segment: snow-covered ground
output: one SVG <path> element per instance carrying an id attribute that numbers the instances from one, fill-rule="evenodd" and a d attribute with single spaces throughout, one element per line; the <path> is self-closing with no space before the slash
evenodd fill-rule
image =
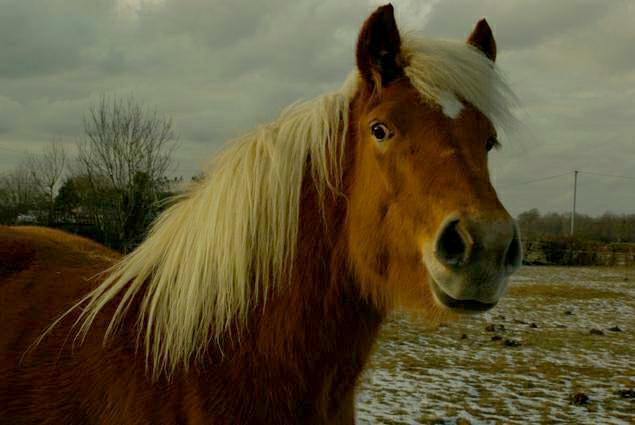
<path id="1" fill-rule="evenodd" d="M 494 310 L 482 315 L 467 317 L 432 330 L 399 315 L 386 324 L 369 369 L 363 377 L 357 400 L 359 424 L 495 424 L 573 423 L 578 424 L 635 424 L 635 399 L 618 392 L 635 388 L 635 269 L 525 267 L 513 279 L 508 294 Z M 579 392 L 588 396 L 588 402 L 575 404 L 571 400 Z M 485 326 L 493 324 L 496 331 L 487 331 Z"/>

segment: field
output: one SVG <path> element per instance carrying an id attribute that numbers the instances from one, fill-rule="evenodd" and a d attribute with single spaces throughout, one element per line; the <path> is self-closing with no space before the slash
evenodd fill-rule
<path id="1" fill-rule="evenodd" d="M 525 267 L 513 278 L 506 296 L 495 309 L 483 315 L 471 316 L 431 329 L 404 316 L 396 316 L 384 328 L 370 367 L 363 378 L 357 401 L 359 424 L 523 424 L 546 423 L 597 424 L 635 424 L 635 269 L 599 268 Z"/>

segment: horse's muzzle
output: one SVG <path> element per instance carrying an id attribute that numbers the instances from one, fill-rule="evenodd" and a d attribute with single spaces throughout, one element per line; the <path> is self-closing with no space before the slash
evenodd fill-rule
<path id="1" fill-rule="evenodd" d="M 467 313 L 485 311 L 495 306 L 506 289 L 508 277 L 519 268 L 522 260 L 522 250 L 517 226 L 506 212 L 504 216 L 493 220 L 481 218 L 475 220 L 453 214 L 443 222 L 430 249 L 425 250 L 424 261 L 430 276 L 430 285 L 437 302 L 454 311 Z"/>

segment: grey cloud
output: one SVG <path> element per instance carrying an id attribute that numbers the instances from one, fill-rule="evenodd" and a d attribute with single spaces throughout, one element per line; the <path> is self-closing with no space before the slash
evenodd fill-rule
<path id="1" fill-rule="evenodd" d="M 0 24 L 0 38 L 2 42 L 3 59 L 0 63 L 0 76 L 11 78 L 19 78 L 63 72 L 81 66 L 86 59 L 87 48 L 98 40 L 105 23 L 108 9 L 105 1 L 89 2 L 93 7 L 86 7 L 88 2 L 73 0 L 65 2 L 60 0 L 40 1 L 3 0 L 1 5 Z"/>
<path id="2" fill-rule="evenodd" d="M 226 139 L 274 118 L 289 103 L 337 88 L 354 65 L 354 46 L 361 23 L 381 0 L 338 1 L 282 0 L 260 1 L 156 0 L 136 3 L 133 14 L 122 12 L 121 0 L 0 0 L 0 38 L 3 42 L 0 64 L 0 147 L 29 152 L 56 136 L 71 144 L 81 132 L 81 120 L 89 104 L 104 94 L 133 95 L 172 118 L 180 137 L 177 173 L 192 174 Z M 625 1 L 437 1 L 393 0 L 402 30 L 419 30 L 429 36 L 465 39 L 479 18 L 486 16 L 494 30 L 500 52 L 499 63 L 524 105 L 523 115 L 531 131 L 525 142 L 506 140 L 504 149 L 491 155 L 492 174 L 502 198 L 514 213 L 534 207 L 544 210 L 566 210 L 570 202 L 570 183 L 566 177 L 534 185 L 512 186 L 525 181 L 578 168 L 629 175 L 635 155 L 632 138 L 635 131 L 633 99 L 635 83 L 633 5 Z M 599 213 L 608 208 L 624 212 L 635 207 L 630 189 L 622 182 L 587 177 L 582 197 L 583 212 Z M 0 151 L 0 172 L 15 164 L 20 154 Z"/>
<path id="3" fill-rule="evenodd" d="M 0 95 L 0 137 L 3 133 L 7 133 L 13 130 L 16 126 L 17 121 L 22 111 L 22 106 L 15 101 L 9 98 Z"/>
<path id="4" fill-rule="evenodd" d="M 504 40 L 504 44 L 500 46 L 503 50 L 508 50 L 528 48 L 550 40 L 554 37 L 592 25 L 603 17 L 610 8 L 617 7 L 620 2 L 579 1 L 575 2 L 543 0 L 531 1 L 508 0 L 503 2 L 494 0 L 475 1 L 463 0 L 459 1 L 440 2 L 433 10 L 426 27 L 425 33 L 436 36 L 446 36 L 454 38 L 462 35 L 466 37 L 479 19 L 485 17 L 492 26 L 496 38 Z"/>

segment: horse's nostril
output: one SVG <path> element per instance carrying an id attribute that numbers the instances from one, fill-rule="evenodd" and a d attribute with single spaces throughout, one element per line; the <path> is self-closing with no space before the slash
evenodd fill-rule
<path id="1" fill-rule="evenodd" d="M 507 273 L 511 274 L 520 267 L 522 260 L 522 248 L 517 228 L 518 227 L 514 226 L 514 231 L 512 239 L 507 249 L 505 256 L 505 268 Z"/>
<path id="2" fill-rule="evenodd" d="M 462 266 L 466 262 L 469 255 L 470 244 L 471 245 L 469 236 L 460 227 L 460 219 L 447 222 L 438 237 L 435 247 L 435 254 L 440 261 L 448 266 L 455 267 Z"/>

